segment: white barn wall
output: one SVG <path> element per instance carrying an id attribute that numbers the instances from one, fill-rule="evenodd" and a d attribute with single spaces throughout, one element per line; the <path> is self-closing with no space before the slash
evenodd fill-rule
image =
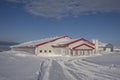
<path id="1" fill-rule="evenodd" d="M 50 45 L 53 43 L 49 43 L 36 47 L 36 51 L 35 49 L 36 53 L 37 54 L 48 54 L 46 53 L 54 54 L 54 50 L 52 46 Z M 42 50 L 42 52 L 39 51 Z M 47 52 L 45 52 L 46 49 Z M 51 52 L 48 51 L 51 50 Z"/>
<path id="2" fill-rule="evenodd" d="M 78 45 L 82 45 L 82 46 L 79 47 L 74 50 L 71 51 L 71 55 L 73 55 L 73 57 L 76 53 L 76 57 L 78 55 L 89 55 L 94 52 L 94 49 L 91 48 L 85 45 L 84 45 L 81 44 L 86 44 L 94 48 L 95 48 L 95 45 L 93 45 L 86 41 L 82 40 L 79 41 L 71 44 L 69 46 L 71 49 L 76 46 Z"/>
<path id="3" fill-rule="evenodd" d="M 54 47 L 54 53 L 58 55 L 68 55 L 69 53 L 69 49 L 66 47 Z"/>

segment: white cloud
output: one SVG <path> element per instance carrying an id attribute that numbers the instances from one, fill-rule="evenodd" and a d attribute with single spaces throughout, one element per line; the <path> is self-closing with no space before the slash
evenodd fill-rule
<path id="1" fill-rule="evenodd" d="M 25 5 L 25 9 L 30 13 L 35 15 L 47 17 L 52 17 L 59 18 L 67 16 L 79 16 L 81 14 L 86 13 L 84 14 L 100 12 L 102 13 L 103 12 L 120 12 L 120 0 L 6 0 L 8 1 L 15 2 L 19 3 L 18 2 L 23 4 Z"/>

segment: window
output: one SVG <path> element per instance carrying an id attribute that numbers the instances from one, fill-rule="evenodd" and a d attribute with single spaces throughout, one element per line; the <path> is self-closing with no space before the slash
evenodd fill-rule
<path id="1" fill-rule="evenodd" d="M 53 51 L 49 50 L 49 54 L 50 53 Z"/>
<path id="2" fill-rule="evenodd" d="M 42 50 L 40 50 L 40 53 L 42 53 Z"/>
<path id="3" fill-rule="evenodd" d="M 45 54 L 47 51 L 48 50 L 44 50 Z"/>

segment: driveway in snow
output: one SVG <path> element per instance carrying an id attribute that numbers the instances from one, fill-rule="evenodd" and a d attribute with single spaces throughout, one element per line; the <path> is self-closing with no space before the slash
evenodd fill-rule
<path id="1" fill-rule="evenodd" d="M 120 80 L 120 67 L 106 65 L 102 65 L 98 63 L 97 62 L 97 58 L 95 63 L 93 62 L 92 61 L 92 57 L 89 59 L 90 58 L 72 57 L 38 57 L 31 55 L 18 53 L 8 52 L 2 52 L 4 53 L 0 53 L 0 80 Z M 117 57 L 120 56 L 119 53 Z M 100 58 L 102 57 L 104 56 L 100 56 Z M 116 65 L 119 66 L 119 64 Z M 93 60 L 94 62 L 94 57 Z M 115 55 L 117 55 L 116 53 Z M 113 64 L 112 62 L 111 64 Z M 106 57 L 107 59 L 107 56 Z M 120 59 L 119 60 L 120 62 Z"/>

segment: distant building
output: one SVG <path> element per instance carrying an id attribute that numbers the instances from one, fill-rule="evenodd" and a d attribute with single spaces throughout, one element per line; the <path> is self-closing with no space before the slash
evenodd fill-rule
<path id="1" fill-rule="evenodd" d="M 114 47 L 114 52 L 120 52 L 120 47 Z"/>
<path id="2" fill-rule="evenodd" d="M 95 52 L 104 51 L 112 51 L 113 49 L 112 45 L 108 44 L 106 46 L 100 47 L 99 44 L 98 40 L 93 40 L 93 42 L 87 40 L 83 38 L 73 39 L 68 36 L 61 36 L 59 37 L 48 38 L 44 39 L 38 40 L 26 42 L 18 45 L 11 46 L 11 49 L 17 51 L 23 51 L 35 54 L 36 55 L 68 55 L 72 56 L 89 55 Z"/>
<path id="3" fill-rule="evenodd" d="M 97 40 L 92 40 L 92 41 L 95 45 L 95 51 L 96 53 L 107 52 L 113 52 L 114 47 L 113 46 L 112 44 L 108 43 L 103 43 Z"/>

